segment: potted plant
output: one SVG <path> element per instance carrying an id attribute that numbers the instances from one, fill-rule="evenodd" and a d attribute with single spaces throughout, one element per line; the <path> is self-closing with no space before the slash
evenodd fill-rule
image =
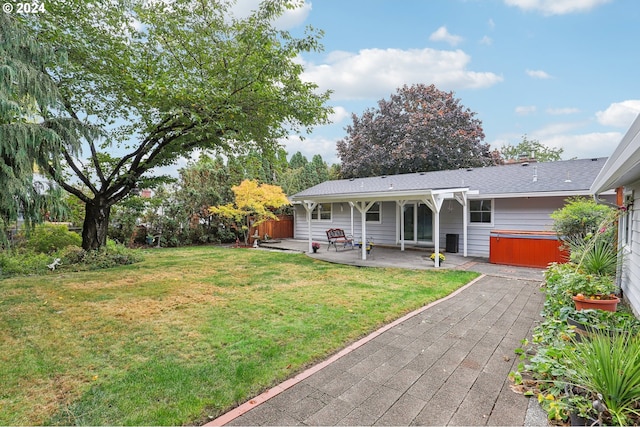
<path id="1" fill-rule="evenodd" d="M 312 242 L 312 247 L 313 253 L 317 253 L 318 249 L 319 251 L 320 246 L 321 245 L 317 242 Z"/>
<path id="2" fill-rule="evenodd" d="M 572 282 L 572 298 L 575 304 L 576 310 L 597 309 L 608 311 L 615 311 L 620 300 L 614 293 L 616 287 L 613 278 L 609 276 L 603 276 L 583 274 L 579 271 Z"/>
<path id="3" fill-rule="evenodd" d="M 445 260 L 445 255 L 442 253 L 437 254 L 439 257 L 439 263 L 442 264 Z M 430 259 L 435 262 L 436 257 L 436 253 L 435 252 L 431 254 Z"/>

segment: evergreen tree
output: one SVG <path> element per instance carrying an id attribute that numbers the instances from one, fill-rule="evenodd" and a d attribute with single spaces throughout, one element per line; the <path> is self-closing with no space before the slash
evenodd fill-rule
<path id="1" fill-rule="evenodd" d="M 78 151 L 80 134 L 90 130 L 72 117 L 58 114 L 63 108 L 60 94 L 55 84 L 44 70 L 52 63 L 63 63 L 64 53 L 42 45 L 32 36 L 15 16 L 7 13 L 0 13 L 0 189 L 0 241 L 6 242 L 8 224 L 17 220 L 22 213 L 26 226 L 30 226 L 48 217 L 60 218 L 63 213 L 64 203 L 59 189 L 42 176 L 33 174 L 37 167 L 52 167 L 61 172 L 60 161 L 64 152 L 73 153 Z"/>

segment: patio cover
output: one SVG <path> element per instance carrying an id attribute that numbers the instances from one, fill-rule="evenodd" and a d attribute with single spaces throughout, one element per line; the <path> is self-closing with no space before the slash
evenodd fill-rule
<path id="1" fill-rule="evenodd" d="M 472 191 L 466 188 L 451 188 L 395 191 L 391 188 L 387 191 L 381 192 L 371 192 L 305 196 L 300 198 L 292 197 L 293 203 L 299 203 L 305 208 L 309 235 L 308 252 L 312 252 L 312 234 L 311 219 L 312 213 L 318 204 L 347 202 L 351 207 L 355 207 L 361 213 L 362 259 L 366 260 L 367 256 L 366 245 L 367 238 L 366 223 L 366 214 L 375 202 L 394 201 L 400 207 L 402 213 L 407 203 L 416 201 L 421 202 L 428 206 L 434 214 L 434 244 L 436 253 L 440 253 L 440 210 L 445 199 L 453 199 L 459 202 L 463 208 L 463 255 L 467 257 L 467 238 L 468 194 L 478 194 L 478 191 Z M 404 233 L 400 232 L 400 240 L 401 250 L 405 250 Z M 400 230 L 404 230 L 404 215 L 400 215 Z M 439 267 L 439 257 L 435 258 L 435 266 Z"/>

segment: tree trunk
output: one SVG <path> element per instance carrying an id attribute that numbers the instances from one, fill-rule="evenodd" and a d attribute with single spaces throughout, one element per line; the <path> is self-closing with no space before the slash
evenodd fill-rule
<path id="1" fill-rule="evenodd" d="M 82 233 L 82 248 L 86 250 L 94 250 L 106 245 L 110 211 L 110 207 L 96 198 L 85 205 L 85 216 Z"/>

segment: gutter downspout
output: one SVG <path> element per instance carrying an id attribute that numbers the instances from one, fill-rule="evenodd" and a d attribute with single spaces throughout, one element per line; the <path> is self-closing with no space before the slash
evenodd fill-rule
<path id="1" fill-rule="evenodd" d="M 593 197 L 595 202 L 598 204 L 609 206 L 616 209 L 620 209 L 624 202 L 624 187 L 616 187 L 616 204 L 614 204 L 602 199 L 600 199 L 598 193 L 594 193 Z M 616 268 L 616 286 L 620 291 L 620 296 L 623 297 L 622 282 L 622 262 L 618 262 Z M 620 225 L 619 220 L 617 220 L 616 229 L 616 236 L 615 240 L 617 244 L 617 249 L 618 255 L 622 254 L 623 258 L 624 256 L 621 246 L 619 229 Z"/>

